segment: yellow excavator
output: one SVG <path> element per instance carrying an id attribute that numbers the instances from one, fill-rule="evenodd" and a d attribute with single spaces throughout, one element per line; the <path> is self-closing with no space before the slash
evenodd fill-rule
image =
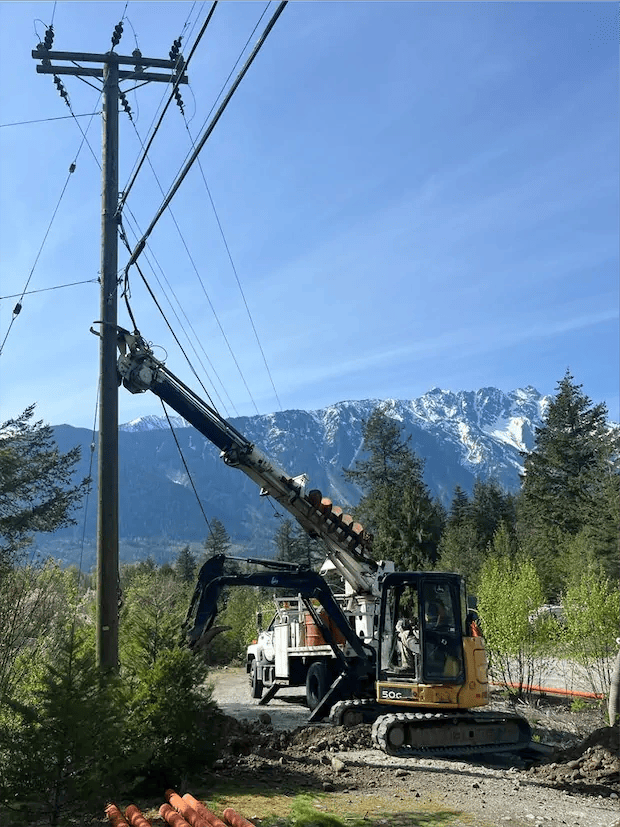
<path id="1" fill-rule="evenodd" d="M 259 486 L 261 495 L 270 496 L 291 513 L 308 534 L 324 541 L 329 567 L 339 572 L 345 589 L 338 595 L 318 572 L 261 559 L 260 570 L 247 574 L 227 573 L 227 558 L 219 555 L 207 561 L 202 568 L 184 627 L 187 643 L 193 647 L 204 645 L 215 635 L 218 598 L 224 588 L 239 585 L 252 585 L 284 590 L 303 604 L 303 614 L 282 614 L 272 626 L 271 652 L 263 652 L 252 665 L 252 681 L 268 690 L 265 703 L 280 687 L 306 681 L 312 722 L 327 720 L 345 726 L 372 722 L 375 746 L 392 755 L 463 755 L 485 752 L 517 752 L 528 748 L 532 738 L 527 720 L 513 713 L 482 710 L 490 702 L 485 644 L 468 609 L 464 580 L 459 574 L 439 572 L 396 572 L 392 563 L 372 559 L 372 536 L 316 489 L 308 489 L 306 475 L 290 476 L 168 370 L 139 334 L 118 328 L 118 380 L 132 393 L 152 391 L 218 448 L 225 463 L 244 472 Z M 320 633 L 320 644 L 306 640 L 295 625 L 303 620 L 310 616 Z"/>

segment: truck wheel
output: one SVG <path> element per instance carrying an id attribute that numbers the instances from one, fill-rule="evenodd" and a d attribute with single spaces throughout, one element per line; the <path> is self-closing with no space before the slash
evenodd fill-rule
<path id="1" fill-rule="evenodd" d="M 324 663 L 320 662 L 315 662 L 310 665 L 307 673 L 306 684 L 306 697 L 308 706 L 311 711 L 315 709 L 328 690 L 330 685 L 328 670 Z"/>
<path id="2" fill-rule="evenodd" d="M 258 678 L 258 664 L 256 660 L 253 660 L 250 679 L 250 685 L 251 697 L 255 699 L 261 699 L 263 692 L 263 681 Z"/>

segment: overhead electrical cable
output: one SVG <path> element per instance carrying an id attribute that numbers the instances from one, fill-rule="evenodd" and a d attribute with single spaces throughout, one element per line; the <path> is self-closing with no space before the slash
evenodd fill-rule
<path id="1" fill-rule="evenodd" d="M 41 244 L 23 290 L 13 312 L 7 331 L 0 347 L 0 355 L 1 355 L 13 325 L 22 308 L 23 297 L 27 294 L 29 285 L 50 232 L 70 179 L 77 166 L 77 161 L 85 142 L 99 167 L 101 166 L 87 138 L 87 133 L 96 112 L 92 113 L 91 118 L 85 133 L 73 112 L 68 94 L 59 78 L 54 76 L 57 89 L 68 107 L 82 135 L 82 139 L 72 162 L 69 167 L 69 171 Z M 53 40 L 53 27 L 49 26 L 45 38 L 46 46 L 49 50 Z"/>
<path id="2" fill-rule="evenodd" d="M 78 564 L 78 581 L 76 585 L 79 589 L 85 545 L 87 526 L 88 509 L 92 487 L 90 484 L 86 490 L 84 501 L 84 509 L 82 525 L 82 533 L 80 545 L 80 552 Z M 98 382 L 97 389 L 90 447 L 90 454 L 88 475 L 88 479 L 92 482 L 93 474 L 92 475 L 96 445 L 96 439 L 98 432 L 97 424 L 99 404 L 100 382 Z M 76 627 L 78 607 L 78 602 L 76 601 L 74 612 L 71 634 L 73 635 Z"/>
<path id="3" fill-rule="evenodd" d="M 54 76 L 59 93 L 64 100 L 77 124 L 82 135 L 82 139 L 72 162 L 69 167 L 69 171 L 41 244 L 23 290 L 15 307 L 7 331 L 0 347 L 0 355 L 1 355 L 13 325 L 22 308 L 22 302 L 25 295 L 29 292 L 28 288 L 57 214 L 70 179 L 75 170 L 80 153 L 85 142 L 98 163 L 99 163 L 87 139 L 86 133 L 96 112 L 91 114 L 91 120 L 85 133 L 74 114 L 67 93 L 59 78 Z M 53 40 L 53 27 L 49 26 L 45 38 L 48 50 Z"/>
<path id="4" fill-rule="evenodd" d="M 168 288 L 176 300 L 181 312 L 185 318 L 210 367 L 228 400 L 230 406 L 236 415 L 238 414 L 232 401 L 226 391 L 224 384 L 204 348 L 201 344 L 196 332 L 190 322 L 165 275 L 164 271 L 153 252 L 149 250 L 149 254 L 145 253 L 145 257 L 157 281 L 189 343 L 202 369 L 212 385 L 214 392 L 224 409 L 227 409 L 216 388 L 216 384 L 210 376 L 208 371 L 185 329 L 180 319 L 157 274 L 153 265 L 149 260 L 150 254 L 157 264 L 157 268 L 166 282 Z M 138 329 L 129 302 L 130 292 L 127 282 L 122 295 L 126 302 L 127 309 L 135 329 Z M 209 394 L 184 350 L 182 350 L 190 368 L 199 382 L 207 395 Z M 121 238 L 129 251 L 131 249 L 121 223 Z M 155 303 L 167 326 L 172 329 L 158 302 Z M 150 295 L 153 295 L 149 285 L 145 282 Z M 143 281 L 147 278 L 141 273 Z M 210 400 L 213 407 L 217 406 Z"/>
<path id="5" fill-rule="evenodd" d="M 208 391 L 205 387 L 203 383 L 184 348 L 175 332 L 141 268 L 136 264 L 140 276 L 145 285 L 150 296 L 158 310 L 193 373 L 213 407 L 216 407 Z M 136 320 L 132 311 L 127 291 L 124 291 L 124 296 L 128 313 L 134 326 L 134 331 L 138 331 Z M 121 232 L 121 238 L 126 245 L 129 250 L 130 248 L 125 233 Z M 209 373 L 202 366 L 205 373 Z M 176 316 L 176 311 L 172 308 Z"/>
<path id="6" fill-rule="evenodd" d="M 15 306 L 7 331 L 0 347 L 0 355 L 1 355 L 13 325 L 22 309 L 22 301 L 28 290 L 29 285 L 39 260 L 66 190 L 70 179 L 76 167 L 75 162 L 70 165 L 68 174 L 53 212 L 42 241 L 29 274 L 24 288 L 19 296 L 19 300 Z"/>
<path id="7" fill-rule="evenodd" d="M 100 167 L 98 159 L 88 141 L 86 135 L 92 123 L 92 119 L 96 113 L 93 113 L 85 133 L 78 121 L 71 104 L 69 95 L 59 76 L 55 73 L 53 76 L 54 83 L 60 96 L 64 101 L 76 123 L 83 137 L 83 141 L 79 149 L 86 142 L 93 156 Z M 47 27 L 43 41 L 39 44 L 39 48 L 49 52 L 53 44 L 54 36 L 53 26 Z M 100 87 L 97 106 L 102 96 L 102 90 Z M 87 84 L 92 86 L 94 84 Z"/>
<path id="8" fill-rule="evenodd" d="M 177 230 L 179 237 L 202 289 L 211 311 L 237 370 L 239 374 L 257 414 L 261 414 L 260 413 L 243 372 L 219 317 L 216 309 L 207 291 L 194 258 L 191 253 L 180 226 L 170 206 L 168 212 Z M 155 171 L 149 159 L 147 159 L 160 190 L 164 194 L 163 188 Z M 127 269 L 125 272 L 126 284 L 128 280 L 128 272 Z M 174 296 L 174 292 L 168 283 L 169 287 Z M 181 307 L 184 316 L 187 320 L 187 317 Z M 144 280 L 144 275 L 140 275 Z M 177 298 L 177 303 L 181 306 Z"/>
<path id="9" fill-rule="evenodd" d="M 138 174 L 147 156 L 154 139 L 160 127 L 166 112 L 169 106 L 174 99 L 174 94 L 180 84 L 182 72 L 179 72 L 176 78 L 171 92 L 158 121 L 145 147 L 139 160 L 135 166 L 130 179 L 127 185 L 124 189 L 117 208 L 120 213 L 134 184 Z M 184 64 L 184 68 L 186 68 L 197 48 L 210 22 L 217 5 L 218 0 L 214 0 L 212 6 L 192 48 L 189 55 Z"/>
<path id="10" fill-rule="evenodd" d="M 212 196 L 200 158 L 198 157 L 197 162 L 224 245 L 247 313 L 276 399 L 281 411 L 282 407 L 262 345 L 240 281 L 238 273 Z M 225 88 L 256 30 L 260 24 L 270 4 L 267 4 L 248 39 L 239 57 L 224 84 L 216 101 L 221 97 Z M 181 109 L 182 114 L 192 147 L 196 147 L 195 141 L 191 133 L 187 119 L 183 110 Z M 194 266 L 202 288 L 206 295 L 206 291 L 196 268 Z M 248 387 L 248 392 L 257 412 L 259 412 Z"/>
<path id="11" fill-rule="evenodd" d="M 59 116 L 47 118 L 1 124 L 0 123 L 0 128 L 4 128 L 25 125 L 29 125 L 67 119 L 75 118 L 92 117 L 101 114 L 101 110 L 96 112 L 86 113 L 77 115 L 71 114 L 68 116 Z"/>
<path id="12" fill-rule="evenodd" d="M 260 413 L 239 363 L 224 329 L 219 318 L 216 310 L 209 296 L 197 266 L 186 242 L 180 227 L 171 209 L 169 207 L 169 213 L 173 221 L 178 232 L 179 236 L 188 256 L 211 310 L 220 330 L 222 336 L 227 346 L 231 356 L 252 403 L 258 415 Z M 225 238 L 223 235 L 223 230 L 213 203 L 210 193 L 209 195 L 220 229 L 228 254 L 230 260 L 234 270 L 238 285 L 250 319 L 254 332 L 256 338 L 269 376 L 271 381 L 272 386 L 280 407 L 281 409 L 281 405 L 269 369 L 256 329 L 250 313 L 249 308 L 241 287 L 240 281 L 236 272 L 230 251 Z M 147 160 L 162 194 L 164 196 L 164 192 L 158 177 L 148 157 L 148 147 L 146 147 L 142 157 L 141 164 L 146 160 Z M 235 66 L 239 63 L 246 48 L 259 25 L 268 7 L 266 6 L 253 31 L 250 35 L 235 65 Z M 187 316 L 182 309 L 180 302 L 176 301 L 188 322 Z M 203 34 L 206 28 L 206 23 L 202 28 L 200 36 Z M 187 129 L 187 122 L 182 107 L 181 108 Z M 141 138 L 134 123 L 134 128 L 139 139 Z M 234 66 L 226 82 L 227 83 L 234 71 Z M 190 139 L 192 143 L 195 148 L 195 143 L 190 133 Z M 128 281 L 128 270 L 126 270 L 126 284 Z M 195 45 L 189 57 L 194 53 L 196 44 Z M 206 185 L 206 180 L 203 171 L 203 179 Z M 214 5 L 209 13 L 212 14 L 215 4 Z M 231 401 L 232 408 L 234 408 L 234 406 Z M 195 334 L 192 326 L 192 332 Z M 142 273 L 142 277 L 144 280 L 144 276 Z M 221 91 L 219 96 L 221 96 L 222 92 Z M 210 16 L 207 21 L 208 24 Z M 171 290 L 169 283 L 168 285 Z M 133 183 L 134 178 L 131 183 Z"/>
<path id="13" fill-rule="evenodd" d="M 158 263 L 157 265 L 166 283 L 168 289 L 172 295 L 191 330 L 193 335 L 209 364 L 228 400 L 230 406 L 236 415 L 238 415 L 236 408 L 225 388 L 224 384 L 218 374 L 203 346 L 170 283 L 166 277 L 162 267 Z M 175 316 L 202 368 L 211 383 L 216 394 L 221 404 L 222 400 L 216 388 L 215 384 L 209 375 L 209 371 L 206 369 L 174 307 L 172 300 L 166 296 L 166 292 L 155 272 L 155 268 L 151 264 L 151 269 L 163 293 L 166 297 Z M 197 267 L 191 254 L 180 227 L 171 209 L 170 208 L 169 212 L 185 249 L 197 275 L 200 281 L 200 276 Z M 236 360 L 216 312 L 208 296 L 207 296 L 211 309 L 238 369 L 244 384 L 245 379 Z M 164 191 L 157 174 L 149 158 L 145 155 L 147 161 L 162 195 L 164 195 Z M 129 287 L 129 281 L 128 272 L 126 269 L 125 274 L 125 284 L 123 295 L 126 299 L 130 292 Z M 198 375 L 194 367 L 184 351 L 183 352 L 194 375 L 198 378 Z M 144 145 L 135 123 L 132 118 L 131 121 L 139 141 Z M 132 249 L 129 245 L 126 234 L 122 238 L 130 254 Z M 153 294 L 149 286 L 146 282 L 146 278 L 143 273 L 139 271 L 141 276 L 152 296 Z M 136 227 L 139 227 L 138 223 L 128 207 L 127 209 Z M 164 320 L 170 329 L 171 325 L 164 315 Z M 160 313 L 164 314 L 159 304 L 156 304 Z M 127 300 L 128 311 L 131 315 L 129 304 Z M 135 321 L 132 315 L 132 322 L 135 326 Z M 250 392 L 250 398 L 254 401 Z M 204 390 L 204 385 L 201 384 Z M 216 407 L 213 402 L 213 407 Z"/>
<path id="14" fill-rule="evenodd" d="M 199 496 L 180 444 L 177 438 L 176 432 L 173 426 L 166 407 L 162 399 L 160 400 L 171 432 L 186 473 L 202 514 L 210 533 L 212 533 L 210 524 L 203 507 L 202 502 Z"/>
<path id="15" fill-rule="evenodd" d="M 224 231 L 209 187 L 206 178 L 200 159 L 196 159 L 198 164 L 202 177 L 213 211 L 227 255 L 229 259 L 251 326 L 258 346 L 273 390 L 280 410 L 283 410 L 263 348 L 248 304 L 245 295 Z M 187 121 L 185 121 L 186 128 L 191 137 Z M 259 412 L 255 403 L 255 409 Z"/>
<path id="16" fill-rule="evenodd" d="M 265 41 L 287 4 L 288 0 L 283 0 L 277 8 L 247 60 L 225 97 L 211 122 L 198 142 L 188 161 L 178 175 L 152 221 L 132 253 L 126 267 L 130 267 L 136 262 L 143 250 L 146 241 L 169 205 L 218 122 L 239 85 L 259 52 Z"/>
<path id="17" fill-rule="evenodd" d="M 24 295 L 31 295 L 36 293 L 47 292 L 64 288 L 93 283 L 99 283 L 100 279 L 98 278 L 94 278 L 92 279 L 58 285 L 50 287 L 27 291 L 21 293 L 8 295 L 4 296 L 0 296 L 0 301 L 13 298 L 23 298 Z"/>
<path id="18" fill-rule="evenodd" d="M 200 275 L 199 271 L 178 223 L 171 210 L 169 212 L 177 229 L 179 236 L 198 279 L 202 287 L 203 291 L 223 339 L 227 347 L 243 383 L 254 406 L 257 413 L 260 413 L 253 398 L 246 380 L 215 308 L 207 292 Z M 169 288 L 176 300 L 183 314 L 188 322 L 197 341 L 200 341 L 174 293 L 168 281 L 167 283 Z M 237 413 L 235 406 L 230 397 L 226 394 L 233 409 Z M 145 280 L 144 274 L 140 272 L 141 278 Z M 201 348 L 204 353 L 204 349 L 201 344 Z M 224 386 L 220 379 L 223 389 Z"/>

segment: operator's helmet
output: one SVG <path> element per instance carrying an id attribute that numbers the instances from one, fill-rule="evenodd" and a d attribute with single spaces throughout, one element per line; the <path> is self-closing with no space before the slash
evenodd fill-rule
<path id="1" fill-rule="evenodd" d="M 410 620 L 406 618 L 402 618 L 397 622 L 396 626 L 396 630 L 399 632 L 406 631 L 410 631 L 412 628 L 412 624 Z"/>

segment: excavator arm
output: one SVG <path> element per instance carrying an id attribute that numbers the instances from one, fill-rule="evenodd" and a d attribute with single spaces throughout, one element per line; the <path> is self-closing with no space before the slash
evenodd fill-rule
<path id="1" fill-rule="evenodd" d="M 375 670 L 375 650 L 356 635 L 322 576 L 311 570 L 293 566 L 284 570 L 272 561 L 249 561 L 267 567 L 267 571 L 259 571 L 243 574 L 225 574 L 225 565 L 228 558 L 220 554 L 210 558 L 202 566 L 183 628 L 184 641 L 193 649 L 208 645 L 217 632 L 229 627 L 216 627 L 215 623 L 218 613 L 218 602 L 223 590 L 231 586 L 257 586 L 280 589 L 300 595 L 307 611 L 311 614 L 325 641 L 330 645 L 339 665 L 338 675 L 312 715 L 310 720 L 320 720 L 338 699 L 355 696 L 362 682 L 373 682 Z M 355 653 L 356 657 L 346 657 L 334 640 L 333 627 L 337 629 Z M 315 601 L 323 608 L 331 625 L 327 624 L 316 607 Z"/>
<path id="2" fill-rule="evenodd" d="M 307 477 L 303 475 L 293 477 L 282 469 L 167 369 L 163 362 L 158 360 L 141 336 L 119 328 L 118 342 L 120 353 L 117 365 L 120 382 L 132 393 L 152 392 L 165 402 L 218 448 L 225 463 L 242 471 L 259 486 L 261 495 L 269 495 L 291 514 L 310 536 L 324 541 L 329 559 L 344 579 L 352 593 L 378 597 L 378 578 L 387 570 L 393 570 L 392 564 L 377 563 L 372 557 L 372 536 L 317 489 L 307 490 Z"/>

